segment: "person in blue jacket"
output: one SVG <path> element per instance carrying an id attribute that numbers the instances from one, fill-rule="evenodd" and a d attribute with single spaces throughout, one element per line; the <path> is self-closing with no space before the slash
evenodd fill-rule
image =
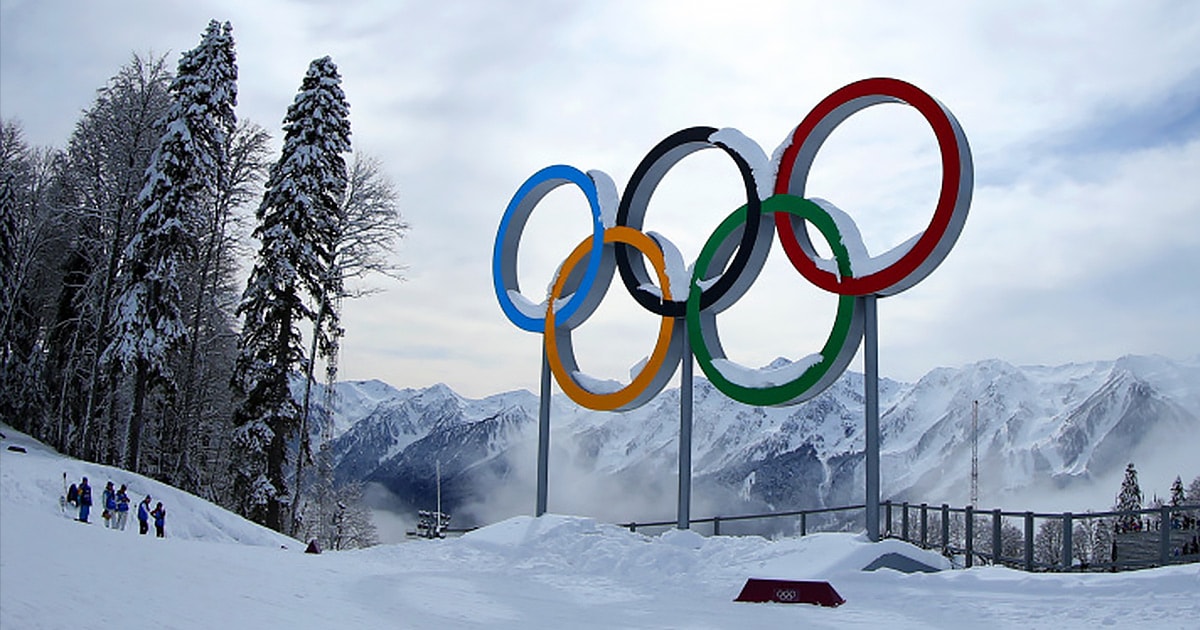
<path id="1" fill-rule="evenodd" d="M 126 526 L 130 505 L 130 499 L 127 493 L 127 487 L 124 483 L 119 489 L 116 494 L 115 500 L 116 504 L 116 517 L 114 527 L 119 530 L 124 531 Z"/>
<path id="2" fill-rule="evenodd" d="M 137 516 L 139 523 L 139 533 L 144 536 L 148 531 L 148 524 L 150 513 L 149 505 L 151 500 L 151 496 L 147 495 L 139 505 Z"/>
<path id="3" fill-rule="evenodd" d="M 103 504 L 103 510 L 102 514 L 106 528 L 112 528 L 115 524 L 114 519 L 116 515 L 116 499 L 114 486 L 112 482 L 108 481 L 102 494 Z"/>
<path id="4" fill-rule="evenodd" d="M 92 498 L 91 489 L 88 483 L 87 477 L 83 477 L 78 489 L 79 515 L 79 521 L 86 523 L 89 521 L 90 508 L 92 504 Z"/>
<path id="5" fill-rule="evenodd" d="M 158 502 L 155 509 L 151 514 L 155 520 L 156 537 L 161 538 L 165 536 L 164 531 L 166 512 L 162 502 Z"/>

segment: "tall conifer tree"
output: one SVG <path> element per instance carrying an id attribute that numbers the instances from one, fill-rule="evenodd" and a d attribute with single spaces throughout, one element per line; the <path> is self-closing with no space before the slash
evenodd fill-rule
<path id="1" fill-rule="evenodd" d="M 316 333 L 322 347 L 327 347 L 339 322 L 327 313 L 333 296 L 327 288 L 339 233 L 339 205 L 345 192 L 347 176 L 344 154 L 350 150 L 349 108 L 341 88 L 337 67 L 329 57 L 313 60 L 283 124 L 285 135 L 281 157 L 271 170 L 263 200 L 256 214 L 259 224 L 254 234 L 262 243 L 238 312 L 245 316 L 233 384 L 244 398 L 235 416 L 234 488 L 243 514 L 280 532 L 291 528 L 288 485 L 284 476 L 288 460 L 287 445 L 299 428 L 302 412 L 290 393 L 290 377 L 303 371 L 314 357 L 306 357 L 299 326 L 304 319 L 319 324 Z"/>
<path id="2" fill-rule="evenodd" d="M 169 397 L 175 390 L 168 359 L 186 341 L 188 330 L 182 314 L 183 298 L 179 274 L 197 248 L 197 223 L 208 194 L 220 185 L 228 138 L 236 124 L 235 114 L 237 70 L 230 24 L 211 21 L 198 46 L 182 56 L 170 92 L 173 100 L 166 117 L 165 131 L 151 160 L 139 201 L 141 210 L 133 236 L 126 249 L 123 270 L 123 289 L 115 305 L 115 338 L 105 354 L 133 372 L 133 403 L 126 442 L 125 467 L 137 471 L 146 398 L 152 388 L 161 388 Z"/>
<path id="3" fill-rule="evenodd" d="M 1137 473 L 1133 463 L 1128 463 L 1114 509 L 1118 511 L 1132 511 L 1142 509 L 1143 496 L 1138 482 Z M 1127 530 L 1135 527 L 1141 518 L 1137 515 L 1118 516 L 1118 523 L 1122 528 Z"/>
<path id="4" fill-rule="evenodd" d="M 1170 495 L 1169 504 L 1174 507 L 1186 503 L 1186 496 L 1181 477 L 1177 476 L 1173 482 L 1170 489 Z"/>

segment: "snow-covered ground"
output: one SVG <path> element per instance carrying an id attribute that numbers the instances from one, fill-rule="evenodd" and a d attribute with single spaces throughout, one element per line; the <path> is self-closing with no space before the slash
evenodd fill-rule
<path id="1" fill-rule="evenodd" d="M 944 561 L 938 556 L 895 541 L 872 544 L 850 534 L 825 534 L 775 541 L 752 537 L 706 537 L 680 530 L 649 537 L 589 519 L 568 516 L 516 517 L 456 539 L 410 542 L 348 552 L 304 555 L 301 543 L 263 529 L 194 496 L 124 471 L 65 458 L 0 424 L 6 439 L 0 441 L 0 626 L 3 630 L 94 627 L 213 628 L 519 628 L 523 630 L 578 628 L 750 629 L 755 628 L 1087 628 L 1104 627 L 1200 628 L 1200 564 L 1117 574 L 1046 575 L 991 568 L 907 574 L 888 569 L 866 572 L 860 569 L 883 554 L 898 553 L 933 565 Z M 64 471 L 72 482 L 87 474 L 98 498 L 106 480 L 129 484 L 135 502 L 148 493 L 168 507 L 167 539 L 138 535 L 135 521 L 125 532 L 105 529 L 95 509 L 91 525 L 75 522 L 58 507 Z M 747 577 L 828 580 L 847 602 L 839 608 L 733 602 Z M 11 444 L 26 447 L 26 454 L 6 450 Z"/>

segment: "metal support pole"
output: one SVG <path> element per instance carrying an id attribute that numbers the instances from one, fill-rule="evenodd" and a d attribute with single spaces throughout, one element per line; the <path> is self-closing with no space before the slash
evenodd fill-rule
<path id="1" fill-rule="evenodd" d="M 807 513 L 803 511 L 800 515 L 800 535 L 804 537 L 807 533 Z"/>
<path id="2" fill-rule="evenodd" d="M 541 381 L 540 386 L 537 476 L 537 492 L 535 516 L 540 516 L 546 513 L 548 497 L 548 467 L 550 432 L 551 374 L 545 342 L 543 339 Z"/>
<path id="3" fill-rule="evenodd" d="M 926 503 L 922 503 L 920 507 L 920 526 L 921 530 L 920 539 L 920 544 L 922 548 L 928 548 L 928 506 Z"/>
<path id="4" fill-rule="evenodd" d="M 865 419 L 866 423 L 865 438 L 865 460 L 866 492 L 865 503 L 867 534 L 871 542 L 880 540 L 879 521 L 880 481 L 880 440 L 878 386 L 879 373 L 878 368 L 878 335 L 876 301 L 876 295 L 860 296 L 864 314 L 864 371 Z"/>
<path id="5" fill-rule="evenodd" d="M 974 516 L 974 506 L 968 505 L 965 509 L 965 565 L 968 569 L 973 566 L 973 560 Z"/>
<path id="6" fill-rule="evenodd" d="M 1024 559 L 1025 571 L 1033 572 L 1034 546 L 1034 517 L 1032 512 L 1026 511 L 1024 518 Z"/>
<path id="7" fill-rule="evenodd" d="M 1066 511 L 1063 515 L 1062 557 L 1062 568 L 1066 571 L 1070 571 L 1072 566 L 1072 556 L 1073 546 L 1072 542 L 1073 524 L 1073 514 Z"/>
<path id="8" fill-rule="evenodd" d="M 440 458 L 435 462 L 436 480 L 436 487 L 437 503 L 436 501 L 437 513 L 434 522 L 434 534 L 435 538 L 441 538 L 442 520 L 441 484 L 440 481 Z"/>
<path id="9" fill-rule="evenodd" d="M 992 562 L 995 566 L 1000 564 L 1002 547 L 1002 538 L 1001 534 L 1002 526 L 1002 515 L 1000 509 L 995 509 L 993 513 L 992 551 Z"/>
<path id="10" fill-rule="evenodd" d="M 720 531 L 721 517 L 719 516 L 713 516 L 713 536 L 720 536 Z"/>
<path id="11" fill-rule="evenodd" d="M 907 542 L 909 541 L 909 505 L 906 501 L 902 503 L 901 528 L 901 539 Z"/>
<path id="12" fill-rule="evenodd" d="M 682 530 L 690 527 L 691 464 L 692 446 L 693 402 L 693 363 L 686 327 L 683 335 L 680 398 L 679 480 L 678 491 L 677 527 Z"/>
<path id="13" fill-rule="evenodd" d="M 950 514 L 948 504 L 942 504 L 941 509 L 941 536 L 943 553 L 945 553 L 950 545 L 949 539 L 950 523 Z"/>
<path id="14" fill-rule="evenodd" d="M 890 499 L 883 502 L 884 512 L 884 525 L 882 529 L 882 534 L 885 536 L 891 536 L 893 530 L 892 526 L 893 522 L 892 503 Z"/>

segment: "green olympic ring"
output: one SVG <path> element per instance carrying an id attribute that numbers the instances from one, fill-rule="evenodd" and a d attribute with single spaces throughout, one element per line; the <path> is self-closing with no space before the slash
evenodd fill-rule
<path id="1" fill-rule="evenodd" d="M 852 359 L 863 336 L 863 318 L 858 298 L 848 295 L 839 295 L 837 312 L 833 326 L 820 353 L 795 362 L 775 372 L 760 373 L 752 383 L 738 377 L 735 370 L 720 368 L 732 365 L 726 357 L 717 331 L 716 314 L 738 299 L 738 294 L 705 310 L 700 307 L 704 276 L 714 276 L 722 270 L 733 248 L 745 228 L 746 211 L 743 207 L 730 214 L 709 237 L 697 259 L 689 287 L 686 316 L 690 345 L 701 370 L 716 388 L 731 398 L 755 406 L 775 406 L 792 404 L 811 399 L 838 378 Z M 814 201 L 786 194 L 778 194 L 762 201 L 762 214 L 785 213 L 810 222 L 826 240 L 832 250 L 840 275 L 851 277 L 851 259 L 834 219 Z"/>

